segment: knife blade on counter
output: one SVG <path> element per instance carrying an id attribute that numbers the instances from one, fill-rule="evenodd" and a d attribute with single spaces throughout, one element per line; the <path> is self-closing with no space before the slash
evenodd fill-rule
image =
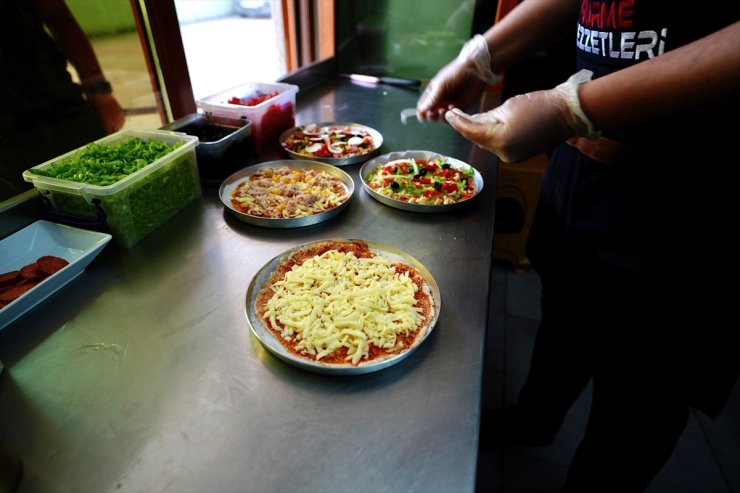
<path id="1" fill-rule="evenodd" d="M 339 76 L 355 81 L 372 84 L 383 84 L 400 86 L 417 87 L 421 85 L 421 81 L 417 79 L 412 79 L 392 77 L 386 77 L 382 76 L 380 77 L 357 74 L 344 74 L 340 73 Z"/>

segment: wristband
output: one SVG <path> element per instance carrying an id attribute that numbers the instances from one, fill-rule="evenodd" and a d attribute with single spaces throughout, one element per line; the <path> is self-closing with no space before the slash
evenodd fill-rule
<path id="1" fill-rule="evenodd" d="M 555 89 L 561 94 L 569 109 L 572 120 L 569 122 L 572 128 L 581 136 L 585 137 L 590 140 L 594 140 L 600 137 L 601 132 L 596 130 L 593 124 L 588 117 L 583 111 L 581 107 L 578 95 L 578 86 L 591 80 L 593 72 L 583 69 L 574 74 L 565 82 L 559 85 Z"/>
<path id="2" fill-rule="evenodd" d="M 88 94 L 112 94 L 112 87 L 109 81 L 102 79 L 94 83 L 89 85 L 83 85 L 82 87 L 84 92 Z"/>
<path id="3" fill-rule="evenodd" d="M 491 71 L 491 56 L 485 39 L 481 34 L 476 34 L 473 38 L 469 39 L 464 45 L 458 57 L 461 62 L 470 62 L 471 66 L 470 70 L 481 80 L 490 85 L 494 85 L 502 78 Z"/>

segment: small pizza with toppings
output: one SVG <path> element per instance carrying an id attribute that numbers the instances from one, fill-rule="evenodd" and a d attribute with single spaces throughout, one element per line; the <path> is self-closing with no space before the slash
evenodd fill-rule
<path id="1" fill-rule="evenodd" d="M 368 186 L 378 193 L 390 198 L 408 203 L 434 205 L 454 204 L 473 198 L 477 192 L 475 184 L 473 167 L 453 166 L 440 156 L 432 159 L 398 159 L 379 166 L 370 171 L 364 178 Z"/>
<path id="2" fill-rule="evenodd" d="M 318 158 L 346 158 L 371 153 L 380 147 L 373 137 L 370 131 L 362 127 L 349 125 L 337 126 L 328 125 L 322 126 L 313 123 L 299 127 L 280 143 L 285 150 L 302 156 Z"/>
<path id="3" fill-rule="evenodd" d="M 367 243 L 359 240 L 345 241 L 324 240 L 298 248 L 279 263 L 257 295 L 255 303 L 255 312 L 264 325 L 291 354 L 330 366 L 356 366 L 379 362 L 398 354 L 420 342 L 428 332 L 435 317 L 435 304 L 430 286 L 418 270 L 404 263 L 390 260 L 371 250 Z"/>
<path id="4" fill-rule="evenodd" d="M 324 171 L 318 171 L 311 169 L 297 169 L 283 166 L 279 168 L 266 168 L 258 170 L 252 174 L 232 191 L 230 201 L 235 210 L 256 217 L 279 219 L 297 218 L 313 215 L 333 209 L 350 198 L 349 188 L 338 178 Z"/>

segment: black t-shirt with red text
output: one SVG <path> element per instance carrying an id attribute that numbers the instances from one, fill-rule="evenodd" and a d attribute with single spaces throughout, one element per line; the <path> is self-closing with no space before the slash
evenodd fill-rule
<path id="1" fill-rule="evenodd" d="M 553 154 L 544 179 L 540 201 L 547 212 L 535 221 L 531 253 L 536 257 L 545 250 L 552 250 L 555 243 L 552 233 L 557 232 L 557 241 L 564 242 L 562 251 L 621 270 L 655 275 L 669 250 L 685 252 L 699 247 L 700 235 L 686 233 L 697 229 L 718 231 L 724 220 L 721 211 L 727 206 L 721 200 L 729 196 L 734 185 L 728 177 L 729 166 L 736 161 L 735 151 L 737 104 L 727 104 L 681 114 L 681 118 L 655 119 L 645 114 L 647 123 L 640 126 L 604 131 L 602 136 L 629 145 L 631 159 L 618 164 L 604 164 L 589 158 L 565 143 L 558 147 Z M 722 28 L 738 20 L 740 2 L 722 1 L 702 6 L 666 0 L 581 0 L 575 39 L 577 68 L 591 70 L 596 78 L 661 55 Z M 637 82 L 633 91 L 643 90 Z M 551 233 L 549 237 L 542 236 L 543 231 Z"/>

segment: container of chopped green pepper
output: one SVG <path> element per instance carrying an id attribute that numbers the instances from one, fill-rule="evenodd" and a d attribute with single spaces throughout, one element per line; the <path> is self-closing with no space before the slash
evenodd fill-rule
<path id="1" fill-rule="evenodd" d="M 197 137 L 175 132 L 159 130 L 138 130 L 126 129 L 110 135 L 22 172 L 24 178 L 38 189 L 52 217 L 62 222 L 70 222 L 78 225 L 102 223 L 121 247 L 130 248 L 200 195 L 201 191 L 195 148 L 198 143 Z"/>

